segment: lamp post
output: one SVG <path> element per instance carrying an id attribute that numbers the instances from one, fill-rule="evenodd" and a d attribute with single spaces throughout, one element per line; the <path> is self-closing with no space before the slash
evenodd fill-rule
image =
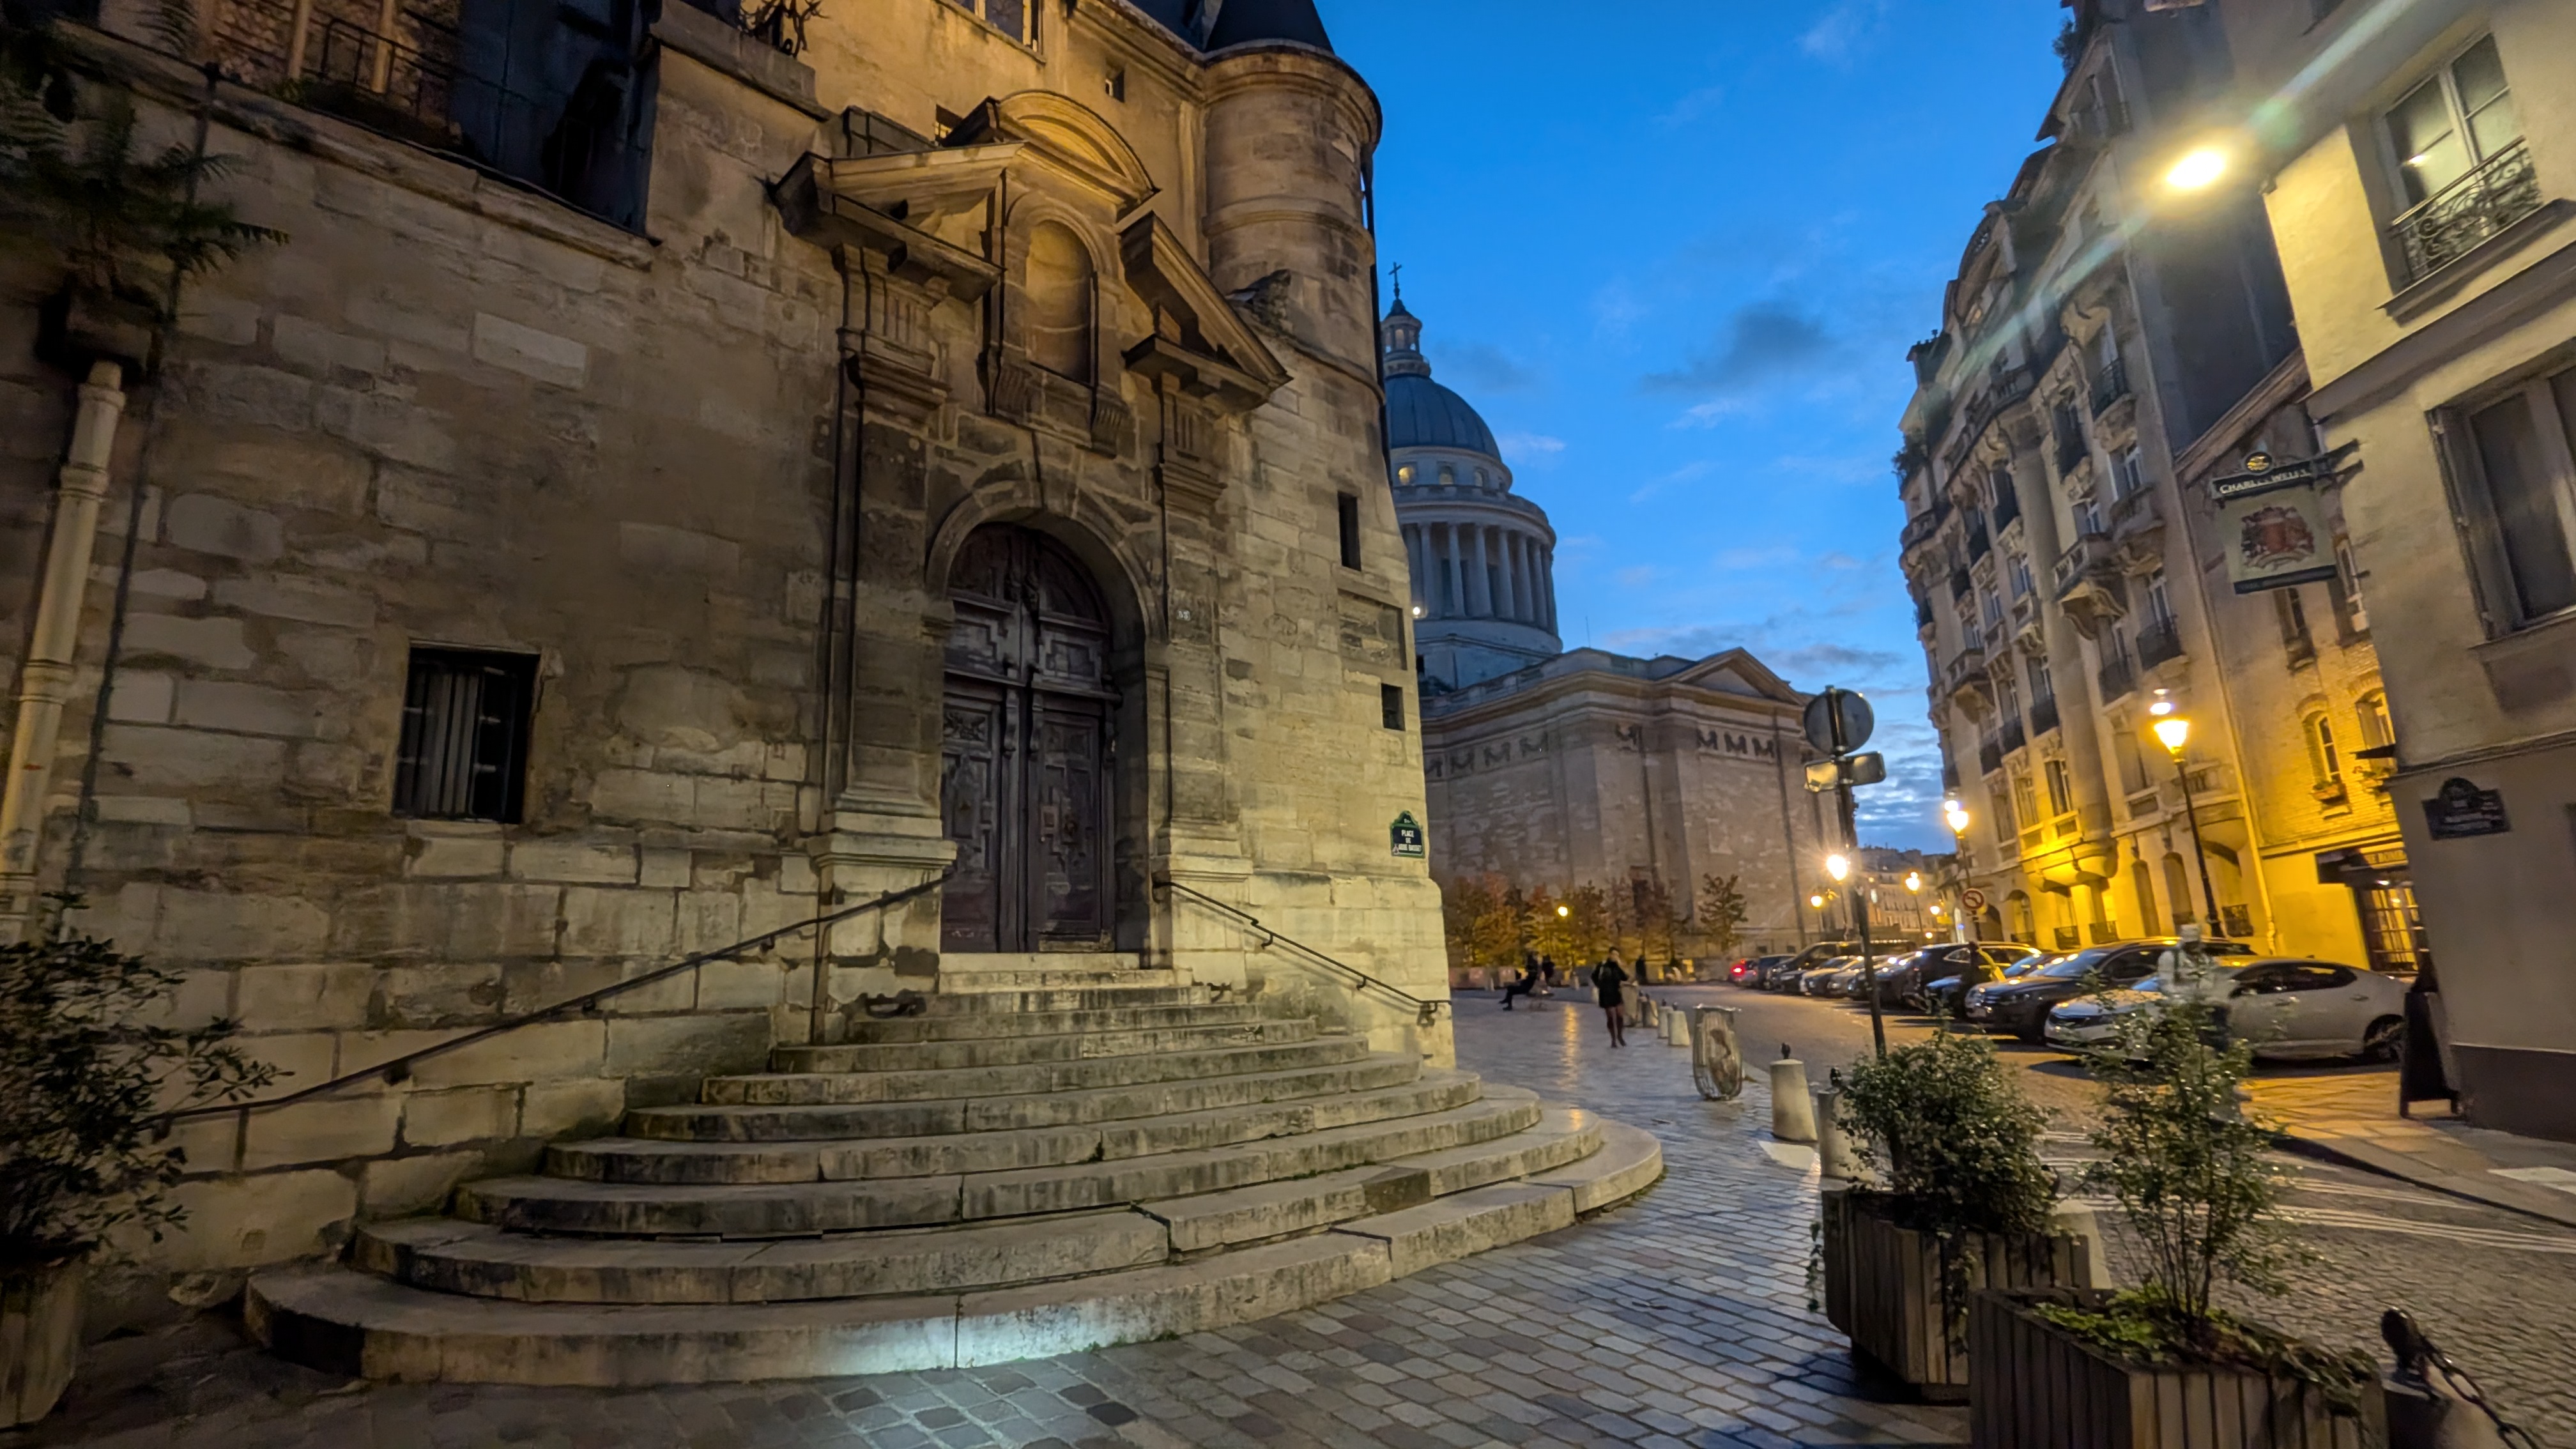
<path id="1" fill-rule="evenodd" d="M 1959 799 L 1951 798 L 1944 802 L 1945 819 L 1954 836 L 1954 855 L 1963 881 L 1967 879 L 1969 863 L 1966 835 L 1971 822 L 1971 814 Z M 1976 941 L 1974 914 L 1966 909 L 1962 900 L 1956 921 L 1966 932 L 1965 941 L 1972 944 Z"/>
<path id="2" fill-rule="evenodd" d="M 2176 711 L 2176 705 L 2169 699 L 2158 699 L 2149 709 L 2153 718 L 2152 731 L 2167 750 L 2173 762 L 2185 806 L 2207 912 L 2207 930 L 2214 932 L 2223 929 L 2210 875 L 2207 856 L 2197 819 L 2196 804 L 2184 763 L 2185 749 L 2190 731 L 2190 721 Z"/>
<path id="3" fill-rule="evenodd" d="M 1923 878 L 1919 871 L 1909 871 L 1902 882 L 1912 901 L 1908 909 L 1914 927 L 1921 927 L 1923 920 L 1920 897 L 1923 884 Z"/>
<path id="4" fill-rule="evenodd" d="M 1868 890 L 1865 882 L 1848 897 L 1851 915 L 1857 927 L 1861 946 L 1861 979 L 1870 1013 L 1875 1052 L 1882 1059 L 1886 1054 L 1886 1040 L 1875 975 L 1874 955 L 1870 938 L 1867 907 Z M 1839 852 L 1827 856 L 1826 871 L 1838 885 L 1847 881 L 1853 872 L 1853 863 L 1849 856 Z"/>

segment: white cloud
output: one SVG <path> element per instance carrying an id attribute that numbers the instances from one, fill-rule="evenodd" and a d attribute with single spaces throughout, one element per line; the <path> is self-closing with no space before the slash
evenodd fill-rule
<path id="1" fill-rule="evenodd" d="M 1884 12 L 1886 0 L 1842 0 L 1826 12 L 1798 38 L 1799 48 L 1812 58 L 1836 65 L 1848 64 L 1853 51 Z"/>
<path id="2" fill-rule="evenodd" d="M 1499 435 L 1497 442 L 1505 458 L 1516 465 L 1545 462 L 1566 451 L 1567 443 L 1562 439 L 1547 435 L 1523 431 L 1513 431 Z"/>

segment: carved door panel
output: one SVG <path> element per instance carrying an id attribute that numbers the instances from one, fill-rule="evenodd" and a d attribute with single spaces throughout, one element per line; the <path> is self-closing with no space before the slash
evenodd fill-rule
<path id="1" fill-rule="evenodd" d="M 1015 927 L 1021 885 L 1016 879 L 1018 820 L 1024 814 L 1014 788 L 1018 779 L 1014 701 L 1006 692 L 952 677 L 944 700 L 941 796 L 946 835 L 958 846 L 954 872 L 945 891 L 943 949 L 965 952 L 993 952 Z"/>
<path id="2" fill-rule="evenodd" d="M 996 524 L 970 538 L 950 576 L 955 622 L 949 641 L 943 719 L 942 806 L 947 835 L 958 844 L 958 864 L 944 895 L 943 949 L 965 953 L 1108 948 L 1114 931 L 1110 704 L 1106 613 L 1085 571 L 1061 546 L 1030 530 Z"/>

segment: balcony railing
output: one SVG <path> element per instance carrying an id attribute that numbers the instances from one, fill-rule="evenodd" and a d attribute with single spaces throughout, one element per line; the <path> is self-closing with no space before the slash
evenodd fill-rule
<path id="1" fill-rule="evenodd" d="M 2389 230 L 2405 263 L 2409 283 L 2424 279 L 2540 207 L 2543 198 L 2526 142 L 2516 142 L 2437 194 L 2398 217 Z"/>
<path id="2" fill-rule="evenodd" d="M 2128 659 L 2122 658 L 2103 663 L 2097 675 L 2102 701 L 2106 704 L 2127 695 L 2136 687 L 2136 668 Z"/>
<path id="3" fill-rule="evenodd" d="M 2096 375 L 2091 394 L 2091 411 L 2096 418 L 2106 412 L 2122 398 L 2129 395 L 2130 387 L 2124 359 L 2114 358 Z"/>
<path id="4" fill-rule="evenodd" d="M 2221 917 L 2220 927 L 2223 935 L 2241 940 L 2250 939 L 2254 933 L 2250 907 L 2243 904 L 2227 904 L 2220 907 Z"/>
<path id="5" fill-rule="evenodd" d="M 2115 922 L 2093 922 L 2089 928 L 2091 945 L 2110 945 L 2122 939 Z"/>
<path id="6" fill-rule="evenodd" d="M 2183 651 L 2175 621 L 2170 618 L 2150 618 L 2140 628 L 2136 643 L 2139 667 L 2151 669 L 2169 660 L 2181 657 Z"/>
<path id="7" fill-rule="evenodd" d="M 2072 475 L 2089 456 L 2089 446 L 2085 438 L 2079 434 L 2070 434 L 2059 438 L 2056 454 L 2056 470 L 2061 477 Z"/>
<path id="8" fill-rule="evenodd" d="M 2072 951 L 2080 948 L 2082 942 L 2079 930 L 2075 926 L 2054 927 L 2054 939 L 2057 949 L 2061 951 Z"/>
<path id="9" fill-rule="evenodd" d="M 485 13 L 444 0 L 402 0 L 353 19 L 354 7 L 283 0 L 213 0 L 206 12 L 206 43 L 212 59 L 239 82 L 510 177 L 623 228 L 641 230 L 656 75 L 641 10 L 625 6 L 610 25 L 570 10 L 536 24 L 504 23 L 510 9 Z"/>
<path id="10" fill-rule="evenodd" d="M 1900 538 L 1901 548 L 1911 548 L 1931 538 L 1947 515 L 1939 511 L 1927 511 L 1910 519 L 1902 531 Z"/>
<path id="11" fill-rule="evenodd" d="M 2109 566 L 2110 541 L 2106 534 L 2089 532 L 2080 535 L 2053 563 L 2051 573 L 2053 587 L 2057 595 L 2062 597 L 2091 573 Z"/>
<path id="12" fill-rule="evenodd" d="M 2017 716 L 2003 721 L 2000 727 L 1998 737 L 2002 752 L 2007 755 L 2026 747 L 2027 739 L 2023 722 Z"/>
<path id="13" fill-rule="evenodd" d="M 2033 737 L 2044 735 L 2060 726 L 2059 704 L 2052 695 L 2033 699 L 2030 709 L 2030 730 Z"/>

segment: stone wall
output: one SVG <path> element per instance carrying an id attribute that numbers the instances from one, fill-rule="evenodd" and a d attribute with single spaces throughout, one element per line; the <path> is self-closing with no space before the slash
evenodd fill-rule
<path id="1" fill-rule="evenodd" d="M 79 702 L 97 691 L 129 485 L 147 480 L 122 656 L 104 730 L 80 924 L 189 971 L 175 1019 L 238 1018 L 249 1049 L 300 1088 L 935 875 L 946 862 L 938 785 L 946 563 L 978 522 L 1015 520 L 1064 538 L 1113 596 L 1119 680 L 1120 946 L 1448 1061 L 1447 1027 L 1155 888 L 1180 880 L 1416 997 L 1445 998 L 1436 893 L 1422 864 L 1389 855 L 1387 823 L 1423 804 L 1402 553 L 1379 450 L 1361 169 L 1377 137 L 1374 98 L 1337 60 L 1266 48 L 1206 64 L 1125 13 L 1084 6 L 1044 49 L 1002 48 L 939 0 L 882 0 L 833 17 L 810 76 L 751 76 L 702 37 L 665 36 L 648 227 L 632 236 L 497 178 L 257 93 L 227 88 L 213 110 L 213 148 L 238 158 L 223 194 L 291 238 L 192 287 L 167 367 L 130 413 L 81 640 Z M 548 1139 L 605 1130 L 627 1104 L 673 1099 L 812 1030 L 816 941 L 798 936 L 299 1105 L 187 1126 L 189 1227 L 146 1257 L 159 1271 L 225 1271 L 334 1249 L 353 1219 L 430 1209 L 459 1178 L 528 1166 Z M 1076 395 L 1048 378 L 1012 392 L 1022 344 L 982 303 L 929 293 L 860 243 L 793 235 L 770 191 L 807 154 L 833 155 L 842 104 L 874 105 L 910 126 L 1036 85 L 1093 100 L 1112 61 L 1133 67 L 1118 120 L 1185 260 L 1227 290 L 1289 272 L 1279 326 L 1253 337 L 1203 280 L 1188 326 L 1142 293 L 1131 218 L 1065 179 L 1029 181 L 1021 204 L 1080 228 L 1098 266 L 1098 390 Z M 519 651 L 539 660 L 523 821 L 407 822 L 389 810 L 409 648 L 418 644 Z M 32 310 L 0 305 L 0 563 L 31 580 L 72 388 L 31 361 Z M 829 1003 L 935 981 L 937 895 L 831 933 Z M 1124 362 L 1158 333 L 1278 359 L 1267 392 L 1220 408 Z M 182 136 L 195 73 L 120 41 L 88 41 L 97 71 L 140 96 L 155 141 Z M 89 732 L 85 702 L 65 722 L 45 861 L 60 881 Z M 1335 495 L 1362 496 L 1365 568 L 1340 566 Z M 30 599 L 0 590 L 0 664 L 14 674 Z M 996 303 L 1025 282 L 1023 251 L 995 232 Z M 939 236 L 971 258 L 987 239 L 951 219 Z M 1404 728 L 1381 722 L 1387 684 L 1404 690 Z M 1308 197 L 1285 221 L 1261 197 Z"/>

